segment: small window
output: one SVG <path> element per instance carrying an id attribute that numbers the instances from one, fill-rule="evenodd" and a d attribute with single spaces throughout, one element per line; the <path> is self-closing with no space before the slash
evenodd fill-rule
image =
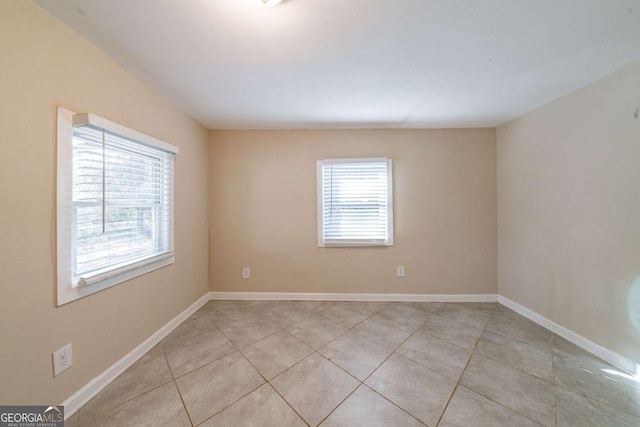
<path id="1" fill-rule="evenodd" d="M 383 158 L 371 159 L 336 159 L 317 161 L 318 203 L 318 247 L 338 246 L 393 246 L 392 160 Z"/>
<path id="2" fill-rule="evenodd" d="M 58 158 L 58 305 L 65 303 L 169 264 L 173 263 L 173 188 L 174 158 L 177 148 L 156 139 L 90 114 L 74 114 L 62 109 L 59 113 Z"/>

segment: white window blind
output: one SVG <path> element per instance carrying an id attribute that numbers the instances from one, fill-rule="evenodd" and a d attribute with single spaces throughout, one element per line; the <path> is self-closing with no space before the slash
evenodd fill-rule
<path id="1" fill-rule="evenodd" d="M 72 242 L 71 249 L 72 275 L 77 285 L 90 285 L 163 258 L 172 257 L 173 245 L 173 205 L 174 157 L 173 153 L 137 142 L 91 125 L 73 127 L 72 154 L 72 217 L 71 226 Z"/>
<path id="2" fill-rule="evenodd" d="M 336 159 L 318 161 L 318 246 L 393 246 L 392 189 L 392 163 L 390 159 Z"/>

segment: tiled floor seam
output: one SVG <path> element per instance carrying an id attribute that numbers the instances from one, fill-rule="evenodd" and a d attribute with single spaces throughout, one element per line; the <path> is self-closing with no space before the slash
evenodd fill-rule
<path id="1" fill-rule="evenodd" d="M 166 355 L 163 349 L 161 348 L 162 353 L 166 363 L 169 369 L 169 371 L 173 379 L 173 382 L 179 396 L 185 412 L 188 418 L 190 425 L 193 427 L 194 425 L 193 421 L 189 412 L 186 405 L 179 387 L 178 387 L 175 376 L 166 356 Z"/>
<path id="2" fill-rule="evenodd" d="M 286 404 L 307 426 L 311 426 L 310 425 L 302 416 L 286 399 L 270 382 L 266 382 L 271 388 Z"/>
<path id="3" fill-rule="evenodd" d="M 317 354 L 322 357 L 330 363 L 338 368 L 359 382 L 360 384 L 331 411 L 319 424 L 321 424 L 325 420 L 336 410 L 345 402 L 360 386 L 366 386 L 364 383 L 373 373 L 395 353 L 397 349 L 405 343 L 422 325 L 419 327 L 411 334 L 401 343 L 393 350 L 391 352 L 384 361 L 382 361 L 378 367 L 362 381 L 330 359 L 318 352 L 319 348 L 318 350 L 314 350 L 314 352 L 306 356 L 303 360 L 307 358 L 312 354 Z M 329 344 L 350 331 L 359 325 L 364 322 L 372 316 L 376 314 L 378 312 L 373 312 L 369 311 L 372 313 L 368 317 L 364 319 L 360 322 L 354 325 L 352 328 L 348 329 L 343 333 L 324 345 L 323 347 Z M 393 402 L 381 395 L 384 398 L 395 406 L 402 410 L 404 412 L 411 416 L 412 418 L 416 418 L 414 416 L 405 410 L 401 408 Z M 284 370 L 274 377 L 275 378 L 281 375 L 299 363 L 300 361 L 296 362 L 296 363 Z M 278 392 L 278 393 L 289 406 L 293 409 L 287 400 Z M 277 389 L 271 385 L 272 384 L 268 381 L 267 381 L 272 388 L 277 391 Z M 306 424 L 306 420 L 305 419 L 301 417 L 305 422 Z M 297 411 L 293 410 L 300 416 Z M 375 389 L 370 389 L 373 390 L 375 393 Z M 376 392 L 376 393 L 380 395 L 381 394 Z M 369 389 L 370 387 L 367 386 Z M 370 310 L 365 310 L 368 311 Z"/>
<path id="4" fill-rule="evenodd" d="M 467 362 L 464 367 L 448 400 L 437 421 L 434 427 L 438 427 L 444 416 L 448 408 L 450 403 L 458 388 L 461 384 L 461 381 L 476 350 L 479 342 L 483 334 L 486 329 L 486 326 L 493 315 L 493 311 L 490 316 L 480 334 L 476 340 L 474 347 L 469 356 Z"/>
<path id="5" fill-rule="evenodd" d="M 204 420 L 197 425 L 200 425 L 232 405 L 254 391 L 265 383 L 263 383 L 258 386 L 228 405 Z M 175 384 L 188 417 L 192 427 L 195 425 L 192 420 L 189 412 L 182 396 L 180 389 L 177 385 L 176 379 L 174 376 L 170 366 L 169 365 L 170 372 L 174 380 L 173 380 Z M 244 355 L 240 350 L 224 333 L 216 324 L 215 327 L 219 329 L 222 335 L 231 342 L 231 344 L 235 347 L 237 352 L 255 369 L 255 367 L 248 361 Z M 204 365 L 194 369 L 184 374 L 178 378 L 182 377 L 194 371 L 217 361 L 221 359 L 219 358 Z M 264 379 L 261 373 L 256 369 L 259 375 Z M 168 361 L 165 354 L 165 360 L 169 366 Z M 163 353 L 164 356 L 164 350 Z"/>
<path id="6" fill-rule="evenodd" d="M 361 386 L 363 385 L 363 382 L 340 366 L 320 353 L 318 350 L 328 345 L 353 329 L 377 313 L 369 310 L 364 310 L 372 313 L 361 321 L 356 324 L 351 328 L 346 328 L 345 332 L 344 332 L 311 353 L 301 360 L 304 360 L 313 354 L 316 354 L 335 366 L 360 383 L 357 387 L 338 404 L 326 417 L 322 419 L 318 425 L 323 422 L 349 397 Z M 265 379 L 266 381 L 271 387 L 298 416 L 302 419 L 305 424 L 310 425 L 293 407 L 284 396 L 281 395 L 277 388 L 272 385 L 270 381 Z M 301 362 L 298 361 L 273 377 L 272 380 L 283 374 Z M 322 311 L 315 313 L 329 320 L 333 320 L 325 316 L 322 316 Z M 246 358 L 243 353 L 239 350 L 242 355 Z M 253 366 L 250 361 L 248 362 Z M 282 330 L 286 330 L 286 328 Z"/>
<path id="7" fill-rule="evenodd" d="M 491 334 L 500 335 L 500 336 L 517 342 L 526 344 L 551 354 L 552 358 L 552 365 L 553 363 L 553 357 L 554 353 L 553 348 L 553 339 L 552 342 L 551 350 L 549 350 L 544 348 L 523 340 L 506 335 L 499 332 L 491 331 L 486 330 L 486 326 L 493 316 L 493 313 L 492 316 L 486 323 L 480 338 L 481 338 L 485 331 Z M 514 366 L 512 366 L 506 363 L 495 359 L 483 353 L 479 352 L 478 354 L 484 357 L 494 361 L 502 364 L 511 368 L 528 374 L 545 381 L 550 382 L 549 380 L 543 378 Z M 554 375 L 553 376 L 555 380 L 555 370 L 553 368 Z M 546 332 L 553 333 L 544 328 Z M 474 348 L 474 354 L 477 349 Z M 555 381 L 551 381 L 554 385 Z"/>
<path id="8" fill-rule="evenodd" d="M 359 325 L 367 320 L 376 313 L 372 313 L 369 316 L 356 324 L 351 328 L 347 328 L 346 331 L 332 339 L 332 340 L 326 343 L 317 349 L 314 349 L 314 353 L 318 353 L 321 356 L 341 369 L 346 372 L 351 376 L 355 378 L 359 381 L 361 381 L 359 379 L 355 377 L 350 373 L 345 370 L 341 367 L 336 364 L 330 359 L 329 359 L 317 351 L 327 346 L 341 337 L 346 334 Z M 332 320 L 327 317 L 325 317 L 326 319 L 330 320 Z"/>
<path id="9" fill-rule="evenodd" d="M 472 356 L 476 349 L 477 345 L 482 337 L 482 332 L 474 345 L 474 349 L 471 352 L 463 370 L 458 379 L 454 379 L 447 376 L 420 362 L 413 359 L 409 356 L 399 353 L 398 354 L 427 369 L 453 381 L 457 383 L 461 378 L 467 365 L 470 361 Z M 456 344 L 435 336 L 431 334 L 427 331 L 423 331 L 426 335 L 454 346 L 464 351 L 468 351 L 469 349 L 460 346 Z M 426 321 L 415 331 L 401 344 L 394 351 L 395 354 L 398 349 L 420 329 Z M 481 355 L 485 358 L 487 356 Z M 481 329 L 476 327 L 475 327 L 477 329 Z"/>
<path id="10" fill-rule="evenodd" d="M 336 411 L 344 402 L 348 399 L 363 385 L 362 381 L 357 387 L 356 387 L 329 412 L 316 426 L 320 425 Z"/>
<path id="11" fill-rule="evenodd" d="M 592 396 L 586 394 L 576 389 L 564 386 L 561 384 L 554 383 L 554 398 L 555 396 L 555 388 L 557 387 L 561 388 L 586 399 L 590 401 L 596 402 L 611 409 L 616 411 L 630 416 L 636 418 L 640 418 L 640 414 L 632 413 L 627 410 L 613 405 L 609 402 L 601 400 Z"/>
<path id="12" fill-rule="evenodd" d="M 560 387 L 570 392 L 578 395 L 585 398 L 599 403 L 615 410 L 634 417 L 640 418 L 640 413 L 638 414 L 632 413 L 623 408 L 618 407 L 611 404 L 610 402 L 601 400 L 596 397 L 591 396 L 579 390 L 564 386 L 556 381 L 555 354 L 555 335 L 553 338 L 552 361 L 553 373 L 554 395 L 555 399 L 555 388 Z M 601 360 L 603 360 L 598 357 L 594 355 L 590 355 Z"/>
<path id="13" fill-rule="evenodd" d="M 492 334 L 496 334 L 501 336 L 530 345 L 544 350 L 544 348 L 540 346 L 524 340 L 496 331 L 487 331 Z M 543 326 L 539 325 L 532 321 L 527 318 L 523 318 L 527 321 L 531 323 L 538 328 L 548 333 L 552 334 L 551 339 L 552 337 L 551 344 L 551 350 L 553 353 L 553 332 Z M 491 317 L 487 323 L 492 319 L 494 315 L 500 316 L 502 318 L 511 321 L 513 321 L 507 317 L 500 314 L 494 312 Z M 486 324 L 484 329 L 486 330 Z M 545 350 L 548 351 L 550 350 Z"/>
<path id="14" fill-rule="evenodd" d="M 548 352 L 553 352 L 553 348 L 552 346 L 550 350 L 545 349 L 545 348 L 527 341 L 525 341 L 521 339 L 495 331 L 486 331 L 489 333 L 501 336 L 518 342 L 527 344 L 536 348 L 544 350 Z M 551 333 L 551 332 L 545 329 L 545 331 Z"/>
<path id="15" fill-rule="evenodd" d="M 527 371 L 515 366 L 513 366 L 503 361 L 498 360 L 492 357 L 481 352 L 477 352 L 478 355 L 497 363 L 498 363 L 506 367 L 528 375 L 530 375 L 540 380 L 544 381 L 548 383 L 555 384 L 555 382 L 548 379 L 543 378 L 537 375 Z M 473 352 L 472 354 L 475 353 L 475 348 Z"/>
<path id="16" fill-rule="evenodd" d="M 426 319 L 419 327 L 404 340 L 397 346 L 391 352 L 366 378 L 362 381 L 362 383 L 366 382 L 391 356 L 408 340 L 423 326 L 426 321 Z M 399 355 L 405 357 L 399 353 L 398 352 Z"/>
<path id="17" fill-rule="evenodd" d="M 124 401 L 113 407 L 101 412 L 95 417 L 90 417 L 89 420 L 97 417 L 98 416 L 103 415 L 116 409 L 140 397 L 149 393 L 174 381 L 173 379 L 160 384 L 155 386 L 131 398 Z M 82 427 L 81 415 L 82 414 L 78 414 L 78 426 Z M 76 412 L 79 412 L 81 408 Z"/>
<path id="18" fill-rule="evenodd" d="M 206 422 L 210 419 L 214 417 L 244 398 L 255 391 L 259 388 L 263 386 L 265 383 L 261 383 L 261 384 L 251 390 L 226 406 L 213 414 L 207 418 L 201 421 L 198 425 L 199 426 Z M 191 426 L 194 426 L 193 422 Z"/>
<path id="19" fill-rule="evenodd" d="M 336 364 L 330 359 L 329 359 L 317 351 L 319 350 L 337 339 L 351 330 L 352 329 L 348 329 L 344 333 L 338 336 L 334 339 L 316 350 L 314 350 L 302 359 L 293 364 L 277 374 L 271 379 L 274 379 L 283 374 L 293 367 L 313 354 L 317 354 L 352 377 L 358 381 L 360 380 L 340 366 Z M 242 355 L 261 376 L 270 384 L 270 380 L 267 380 L 259 371 L 246 357 L 239 347 L 236 347 L 238 352 Z M 262 338 L 256 342 L 282 331 L 290 332 L 285 329 L 280 330 Z M 355 327 L 366 320 L 366 319 L 354 326 Z M 244 348 L 256 343 L 253 343 L 243 347 Z M 296 337 L 299 340 L 304 343 L 305 342 Z"/>
<path id="20" fill-rule="evenodd" d="M 339 324 L 340 326 L 345 327 L 347 330 L 343 333 L 336 337 L 332 340 L 324 345 L 323 347 L 329 344 L 359 325 L 374 315 L 378 313 L 376 312 L 372 312 L 368 310 L 364 310 L 372 313 L 361 321 L 354 325 L 350 328 L 346 328 L 347 327 L 343 325 L 328 317 L 324 316 L 322 316 L 322 313 L 320 313 L 321 316 L 326 318 L 327 319 Z"/>
<path id="21" fill-rule="evenodd" d="M 428 427 L 426 424 L 404 409 L 398 405 L 363 382 L 359 382 L 361 383 L 333 409 L 326 417 L 322 419 L 318 425 L 320 425 L 332 415 L 335 411 L 339 409 L 342 404 L 357 391 L 361 387 L 365 387 L 369 389 L 388 402 L 420 423 Z"/>
<path id="22" fill-rule="evenodd" d="M 478 344 L 482 335 L 486 331 L 490 333 L 496 333 L 499 335 L 521 342 L 532 345 L 534 345 L 527 342 L 508 336 L 491 331 L 487 331 L 486 328 L 490 320 L 496 315 L 501 315 L 494 310 L 490 318 L 485 325 L 485 326 L 481 335 L 476 343 L 476 347 L 474 349 L 470 357 L 469 362 L 473 356 L 476 352 L 477 348 L 477 344 Z M 502 403 L 498 402 L 491 398 L 473 389 L 469 388 L 472 391 L 503 407 L 528 419 L 539 425 L 543 425 L 543 424 L 533 419 L 532 418 L 502 404 Z M 460 382 L 465 372 L 467 367 L 465 365 L 465 369 L 460 377 Z M 516 368 L 511 368 L 523 373 L 524 371 L 520 370 Z M 510 365 L 505 364 L 501 362 L 498 362 L 508 367 L 510 367 Z M 554 409 L 555 407 L 555 390 L 554 392 Z M 478 353 L 481 357 L 487 357 L 482 354 Z M 464 387 L 464 384 L 459 384 Z M 494 359 L 488 358 L 492 361 Z M 539 348 L 541 347 L 535 346 Z"/>
<path id="23" fill-rule="evenodd" d="M 457 382 L 456 383 L 452 392 L 447 401 L 436 423 L 433 427 L 438 427 L 444 416 L 457 390 L 461 383 Z M 465 368 L 466 370 L 466 365 Z"/>
<path id="24" fill-rule="evenodd" d="M 417 420 L 422 424 L 427 425 L 412 414 L 392 401 L 388 398 L 377 391 L 373 388 L 368 386 L 366 382 L 389 358 L 395 354 L 397 350 L 419 330 L 426 321 L 426 319 L 420 326 L 403 341 L 362 381 L 360 386 L 356 388 L 356 390 L 361 386 L 364 386 L 370 389 L 395 406 L 413 418 Z M 398 353 L 398 355 L 404 357 L 402 354 Z M 335 411 L 340 405 L 333 409 Z"/>
<path id="25" fill-rule="evenodd" d="M 297 410 L 287 401 L 285 397 L 280 394 L 280 393 L 271 383 L 254 365 L 244 354 L 239 348 L 238 351 L 241 355 L 256 371 L 263 378 L 265 382 L 258 387 L 258 388 L 262 386 L 266 383 L 271 387 L 294 412 L 303 422 L 309 426 L 307 422 Z M 298 364 L 300 360 L 273 377 L 272 379 L 277 378 L 277 377 Z M 313 352 L 301 359 L 304 360 L 315 352 Z M 234 404 L 233 403 L 225 407 L 220 412 Z M 257 388 L 248 393 L 247 395 L 251 393 L 257 389 Z M 246 395 L 242 397 L 243 399 Z M 216 415 L 215 413 L 212 417 Z"/>
<path id="26" fill-rule="evenodd" d="M 188 371 L 176 376 L 173 371 L 170 364 L 169 365 L 168 359 L 165 352 L 161 347 L 161 349 L 169 366 L 170 374 L 171 372 L 172 377 L 176 380 L 185 376 L 199 369 L 209 365 L 237 351 L 240 352 L 240 350 L 234 343 L 229 340 L 231 344 L 235 349 L 235 350 L 228 353 L 208 362 L 194 368 Z M 220 329 L 215 325 L 214 325 L 227 340 L 228 339 Z"/>
<path id="27" fill-rule="evenodd" d="M 554 418 L 555 426 L 558 427 L 557 406 L 557 395 L 556 391 L 558 385 L 556 381 L 556 372 L 554 352 L 555 344 L 555 339 L 552 335 L 552 344 L 551 355 L 552 371 L 553 387 L 554 409 Z"/>
<path id="28" fill-rule="evenodd" d="M 486 329 L 486 324 L 485 327 L 480 335 L 476 341 L 474 348 L 465 367 L 462 372 L 454 390 L 451 395 L 438 421 L 434 427 L 438 427 L 443 418 L 456 390 L 461 386 L 466 388 L 475 393 L 508 410 L 528 419 L 537 424 L 542 425 L 541 423 L 513 409 L 508 407 L 501 403 L 496 401 L 490 397 L 485 395 L 482 393 L 468 387 L 461 383 L 463 377 L 474 354 L 475 354 L 477 347 L 482 335 Z"/>

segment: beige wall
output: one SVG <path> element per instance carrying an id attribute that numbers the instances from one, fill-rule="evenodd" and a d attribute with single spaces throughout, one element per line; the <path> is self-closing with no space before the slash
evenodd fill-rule
<path id="1" fill-rule="evenodd" d="M 120 67 L 94 47 L 29 1 L 1 1 L 0 6 L 0 203 L 0 385 L 0 403 L 45 404 L 60 403 L 132 349 L 208 291 L 207 229 L 208 167 L 207 163 L 208 131 Z M 91 112 L 170 142 L 181 149 L 176 165 L 175 264 L 61 307 L 55 308 L 55 155 L 56 105 L 80 112 Z M 74 366 L 59 377 L 53 379 L 51 353 L 69 342 L 73 344 Z"/>
<path id="2" fill-rule="evenodd" d="M 640 62 L 605 79 L 545 106 L 498 129 L 499 293 L 599 344 L 640 362 L 640 333 L 632 327 L 627 314 L 627 299 L 630 286 L 640 275 L 640 119 L 637 114 L 640 103 Z"/>
<path id="3" fill-rule="evenodd" d="M 211 289 L 216 291 L 470 294 L 496 293 L 496 172 L 495 129 L 472 129 L 468 130 L 251 131 L 212 132 L 210 153 L 211 203 L 210 275 Z M 316 161 L 325 158 L 345 158 L 349 157 L 388 157 L 393 159 L 395 246 L 387 248 L 317 248 Z M 406 265 L 406 278 L 395 277 L 397 264 Z M 241 279 L 242 266 L 251 267 L 251 279 Z"/>

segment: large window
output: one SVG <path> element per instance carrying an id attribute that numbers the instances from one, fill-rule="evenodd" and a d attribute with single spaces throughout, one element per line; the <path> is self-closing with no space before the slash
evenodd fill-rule
<path id="1" fill-rule="evenodd" d="M 64 111 L 59 112 L 59 124 L 58 195 L 58 305 L 166 265 L 173 262 L 173 178 L 175 147 L 93 115 L 66 113 L 71 119 L 69 124 Z"/>
<path id="2" fill-rule="evenodd" d="M 318 161 L 317 168 L 318 192 L 318 246 L 393 246 L 392 160 L 383 158 L 372 159 L 335 159 Z"/>

